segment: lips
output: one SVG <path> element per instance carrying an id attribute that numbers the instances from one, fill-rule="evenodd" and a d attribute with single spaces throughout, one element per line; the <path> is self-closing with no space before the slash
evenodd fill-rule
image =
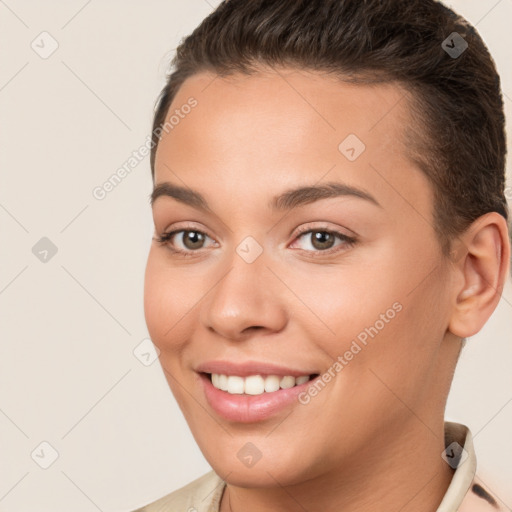
<path id="1" fill-rule="evenodd" d="M 319 373 L 308 369 L 288 368 L 272 364 L 260 362 L 252 362 L 234 363 L 226 361 L 214 361 L 199 365 L 196 370 L 199 374 L 206 400 L 210 406 L 219 416 L 229 421 L 246 423 L 262 421 L 276 415 L 288 408 L 299 405 L 297 396 L 304 390 Z"/>

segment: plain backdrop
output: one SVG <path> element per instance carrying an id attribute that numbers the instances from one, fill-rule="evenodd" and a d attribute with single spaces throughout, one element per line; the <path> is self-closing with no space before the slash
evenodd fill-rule
<path id="1" fill-rule="evenodd" d="M 149 364 L 145 342 L 148 336 L 143 315 L 143 275 L 152 232 L 152 221 L 148 198 L 152 186 L 147 156 L 102 201 L 95 198 L 92 191 L 106 181 L 145 141 L 150 132 L 154 102 L 163 84 L 168 63 L 178 43 L 220 2 L 212 0 L 153 0 L 149 1 L 101 0 L 0 0 L 0 315 L 0 512 L 59 512 L 130 511 L 185 484 L 210 469 L 196 445 L 169 390 L 158 361 Z M 447 419 L 467 424 L 473 432 L 480 475 L 508 506 L 512 507 L 512 344 L 512 290 L 509 282 L 499 307 L 481 333 L 469 340 L 457 369 L 447 409 Z M 512 108 L 512 0 L 458 0 L 449 4 L 475 24 L 495 58 L 501 74 L 508 118 Z M 512 199 L 512 184 L 509 180 L 508 196 Z"/>

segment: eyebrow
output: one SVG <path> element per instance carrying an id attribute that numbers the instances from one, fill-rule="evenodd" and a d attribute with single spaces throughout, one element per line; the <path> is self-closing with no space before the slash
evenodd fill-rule
<path id="1" fill-rule="evenodd" d="M 272 210 L 277 211 L 289 210 L 324 199 L 345 196 L 350 196 L 365 200 L 377 206 L 382 208 L 378 201 L 369 193 L 361 189 L 341 183 L 335 182 L 330 182 L 320 185 L 304 186 L 288 190 L 273 198 L 268 205 Z M 155 186 L 150 196 L 151 207 L 158 198 L 162 196 L 174 198 L 175 200 L 206 212 L 212 212 L 206 200 L 200 193 L 189 188 L 183 187 L 166 182 L 164 182 Z"/>

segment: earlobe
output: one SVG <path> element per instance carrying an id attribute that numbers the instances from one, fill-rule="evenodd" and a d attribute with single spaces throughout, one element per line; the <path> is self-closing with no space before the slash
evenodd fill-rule
<path id="1" fill-rule="evenodd" d="M 498 305 L 508 272 L 510 255 L 510 245 L 506 220 L 496 212 L 491 212 L 480 217 L 462 234 L 457 242 L 458 246 L 456 253 L 459 257 L 454 264 L 455 270 L 459 276 L 449 327 L 449 331 L 457 336 L 464 338 L 478 333 Z"/>

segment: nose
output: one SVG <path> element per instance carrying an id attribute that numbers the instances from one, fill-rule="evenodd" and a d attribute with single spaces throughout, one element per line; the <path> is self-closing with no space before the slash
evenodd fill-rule
<path id="1" fill-rule="evenodd" d="M 224 267 L 210 292 L 205 297 L 202 302 L 200 320 L 206 328 L 224 338 L 237 341 L 243 340 L 256 331 L 262 334 L 281 331 L 285 326 L 287 321 L 283 283 L 275 275 L 276 269 L 270 270 L 267 266 L 268 262 L 263 253 L 256 261 L 248 263 L 236 253 L 230 260 L 229 268 Z"/>

